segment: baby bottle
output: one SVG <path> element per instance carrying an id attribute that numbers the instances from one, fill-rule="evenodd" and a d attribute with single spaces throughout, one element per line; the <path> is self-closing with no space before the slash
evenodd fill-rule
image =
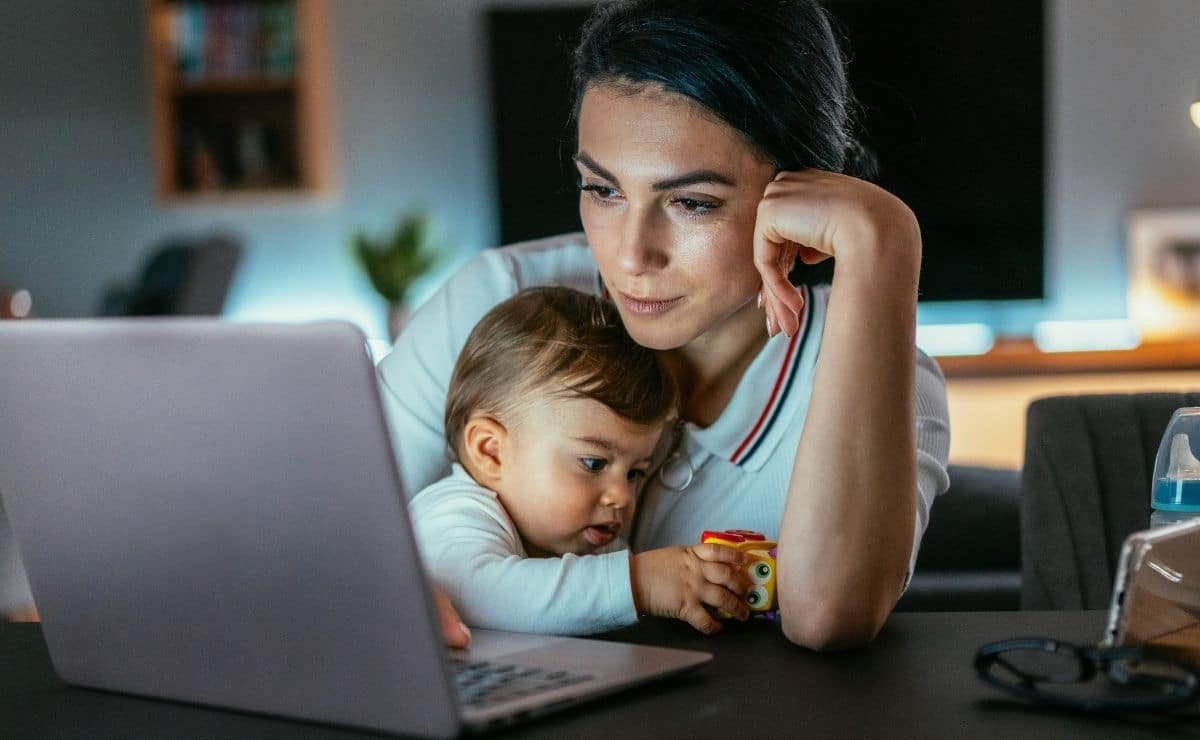
<path id="1" fill-rule="evenodd" d="M 1176 410 L 1172 416 L 1160 444 L 1156 459 L 1151 494 L 1151 515 L 1150 524 L 1152 528 L 1200 516 L 1200 461 L 1193 451 L 1193 444 L 1200 444 L 1200 407 L 1184 407 Z"/>

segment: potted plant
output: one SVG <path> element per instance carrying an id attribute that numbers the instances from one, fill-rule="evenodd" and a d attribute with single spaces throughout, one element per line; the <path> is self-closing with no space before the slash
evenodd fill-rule
<path id="1" fill-rule="evenodd" d="M 411 284 L 429 271 L 437 263 L 437 253 L 427 240 L 427 219 L 421 213 L 410 213 L 402 218 L 394 230 L 380 239 L 376 239 L 359 229 L 352 238 L 352 252 L 377 292 L 387 301 L 389 306 L 388 321 L 389 336 L 394 341 L 407 321 L 407 309 L 404 302 Z"/>

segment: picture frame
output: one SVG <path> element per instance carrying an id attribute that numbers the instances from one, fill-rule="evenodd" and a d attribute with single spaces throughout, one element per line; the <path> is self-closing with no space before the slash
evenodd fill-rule
<path id="1" fill-rule="evenodd" d="M 1200 208 L 1163 208 L 1133 210 L 1128 218 L 1129 279 L 1127 297 L 1128 319 L 1139 331 L 1144 340 L 1176 340 L 1186 338 L 1200 338 Z"/>

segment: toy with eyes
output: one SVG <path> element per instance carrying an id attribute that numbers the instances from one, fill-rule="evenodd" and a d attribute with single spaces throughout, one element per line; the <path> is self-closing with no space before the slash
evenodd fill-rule
<path id="1" fill-rule="evenodd" d="M 776 572 L 776 554 L 777 542 L 766 539 L 763 534 L 755 531 L 734 529 L 721 531 L 704 531 L 701 536 L 701 543 L 714 543 L 734 548 L 748 555 L 747 573 L 752 585 L 746 596 L 746 601 L 753 615 L 770 616 L 776 611 L 775 594 Z M 723 618 L 731 616 L 723 611 L 717 615 Z"/>

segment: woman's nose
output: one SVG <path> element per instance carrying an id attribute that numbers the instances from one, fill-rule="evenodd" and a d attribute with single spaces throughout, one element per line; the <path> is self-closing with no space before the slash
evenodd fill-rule
<path id="1" fill-rule="evenodd" d="M 622 229 L 619 257 L 619 265 L 627 274 L 638 275 L 662 268 L 666 263 L 666 255 L 661 247 L 662 231 L 653 213 L 639 213 L 632 209 L 627 215 Z"/>

